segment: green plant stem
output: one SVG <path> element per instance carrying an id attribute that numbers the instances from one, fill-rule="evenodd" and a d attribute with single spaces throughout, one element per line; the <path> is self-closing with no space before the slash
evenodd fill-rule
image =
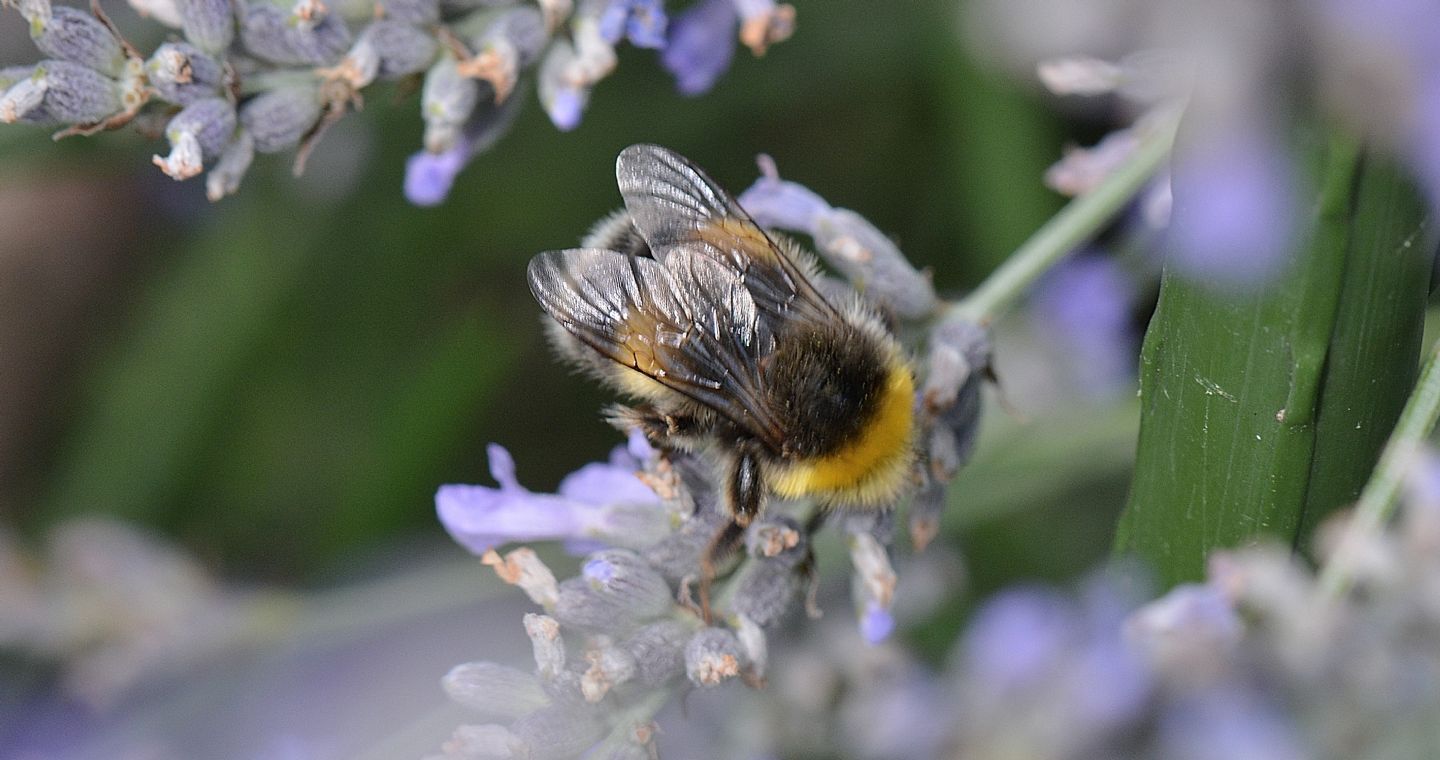
<path id="1" fill-rule="evenodd" d="M 1353 548 L 1365 538 L 1373 536 L 1382 531 L 1393 515 L 1404 476 L 1440 418 L 1440 342 L 1432 349 L 1423 367 L 1415 389 L 1409 398 L 1394 429 L 1383 450 L 1376 468 L 1364 487 L 1355 508 L 1354 515 L 1333 555 L 1322 571 L 1319 584 L 1322 597 L 1333 601 L 1347 592 L 1352 580 Z"/>
<path id="2" fill-rule="evenodd" d="M 993 321 L 1042 275 L 1072 251 L 1095 236 L 1145 185 L 1166 161 L 1172 148 L 1181 108 L 1170 107 L 1155 113 L 1150 122 L 1140 129 L 1140 143 L 1129 158 L 1091 191 L 1075 198 L 1023 244 L 975 290 L 950 309 L 945 318 L 958 317 L 983 325 Z"/>

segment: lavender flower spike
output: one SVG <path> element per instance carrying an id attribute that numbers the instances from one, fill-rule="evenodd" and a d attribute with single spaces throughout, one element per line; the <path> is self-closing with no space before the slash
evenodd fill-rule
<path id="1" fill-rule="evenodd" d="M 443 485 L 436 494 L 437 511 L 442 524 L 455 540 L 477 555 L 509 542 L 547 540 L 593 543 L 597 541 L 618 546 L 641 546 L 658 539 L 669 526 L 659 498 L 633 474 L 638 465 L 619 449 L 610 462 L 588 464 L 562 481 L 557 494 L 534 493 L 521 486 L 516 478 L 514 459 L 502 446 L 492 444 L 489 448 L 491 474 L 500 486 Z"/>

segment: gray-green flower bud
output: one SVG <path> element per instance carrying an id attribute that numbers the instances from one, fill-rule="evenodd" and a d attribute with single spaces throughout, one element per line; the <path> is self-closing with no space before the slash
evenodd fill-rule
<path id="1" fill-rule="evenodd" d="M 256 56 L 276 64 L 295 66 L 330 66 L 339 62 L 350 47 L 351 35 L 343 20 L 332 13 L 316 20 L 297 23 L 290 12 L 263 1 L 248 5 L 243 9 L 240 33 L 245 47 Z"/>
<path id="2" fill-rule="evenodd" d="M 189 43 L 178 42 L 161 45 L 146 63 L 146 75 L 158 98 L 181 105 L 187 105 L 199 99 L 213 97 L 221 93 L 224 82 L 224 69 L 217 60 Z"/>
<path id="3" fill-rule="evenodd" d="M 422 114 L 425 124 L 424 144 L 427 151 L 434 153 L 442 153 L 454 147 L 460 135 L 462 128 L 479 101 L 481 84 L 475 80 L 460 74 L 455 58 L 447 55 L 430 68 L 426 76 L 421 98 Z"/>
<path id="4" fill-rule="evenodd" d="M 243 104 L 240 111 L 241 124 L 254 140 L 254 149 L 261 153 L 273 153 L 295 147 L 319 120 L 322 110 L 317 88 L 301 85 L 279 87 L 260 94 Z"/>
<path id="5" fill-rule="evenodd" d="M 183 28 L 187 40 L 206 53 L 219 55 L 229 47 L 235 36 L 235 8 L 231 0 L 177 0 Z"/>
<path id="6" fill-rule="evenodd" d="M 236 192 L 253 159 L 254 153 L 254 141 L 246 131 L 238 129 L 222 153 L 219 160 L 206 177 L 206 196 L 212 203 Z"/>
<path id="7" fill-rule="evenodd" d="M 201 173 L 204 162 L 217 159 L 227 146 L 235 130 L 237 119 L 234 106 L 223 98 L 209 98 L 196 101 L 182 109 L 167 125 L 165 134 L 172 148 L 168 157 L 155 156 L 153 160 L 166 174 L 177 180 L 187 179 Z"/>
<path id="8" fill-rule="evenodd" d="M 29 123 L 84 125 L 101 122 L 123 109 L 120 83 L 86 66 L 64 60 L 45 60 L 35 66 L 30 77 L 13 84 L 0 98 L 0 123 L 13 123 L 20 120 Z"/>
<path id="9" fill-rule="evenodd" d="M 37 47 L 49 57 L 80 64 L 112 77 L 118 77 L 124 68 L 125 54 L 119 42 L 111 31 L 91 15 L 70 7 L 62 6 L 48 9 L 48 13 L 35 15 L 30 21 L 30 33 Z"/>
<path id="10" fill-rule="evenodd" d="M 441 681 L 447 695 L 456 702 L 478 711 L 489 718 L 512 720 L 550 704 L 550 698 L 545 694 L 540 681 L 535 675 L 494 663 L 481 661 L 456 665 Z"/>
<path id="11" fill-rule="evenodd" d="M 685 652 L 686 673 L 692 683 L 698 686 L 715 686 L 732 677 L 739 675 L 743 660 L 743 653 L 739 642 L 734 633 L 727 629 L 713 627 L 704 629 L 695 634 L 686 645 Z"/>
<path id="12" fill-rule="evenodd" d="M 407 23 L 390 20 L 379 20 L 369 25 L 361 34 L 355 46 L 346 58 L 351 61 L 366 63 L 359 68 L 364 72 L 363 83 L 357 86 L 364 86 L 375 79 L 391 80 L 425 71 L 434 61 L 439 47 L 433 36 Z"/>

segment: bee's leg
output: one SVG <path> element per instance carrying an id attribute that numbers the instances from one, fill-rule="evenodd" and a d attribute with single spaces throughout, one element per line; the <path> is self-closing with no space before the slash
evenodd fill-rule
<path id="1" fill-rule="evenodd" d="M 606 417 L 611 424 L 623 431 L 638 428 L 653 445 L 663 448 L 674 448 L 695 435 L 700 426 L 694 417 L 682 413 L 664 412 L 649 404 L 641 404 L 631 407 L 616 405 L 612 406 L 607 410 Z"/>
<path id="2" fill-rule="evenodd" d="M 745 529 L 736 521 L 732 520 L 713 537 L 700 559 L 700 575 L 698 592 L 702 617 L 707 626 L 713 622 L 710 604 L 710 589 L 716 573 L 717 564 L 737 548 L 743 540 Z"/>
<path id="3" fill-rule="evenodd" d="M 755 454 L 747 447 L 741 446 L 738 454 L 730 464 L 727 480 L 727 504 L 731 509 L 735 520 L 742 528 L 749 525 L 761 509 L 764 496 L 764 490 L 759 461 Z"/>

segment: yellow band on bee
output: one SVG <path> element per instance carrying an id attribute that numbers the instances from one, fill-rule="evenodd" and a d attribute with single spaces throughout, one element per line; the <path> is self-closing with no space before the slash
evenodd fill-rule
<path id="1" fill-rule="evenodd" d="M 774 473 L 772 487 L 777 494 L 788 499 L 811 495 L 824 495 L 846 504 L 871 504 L 892 498 L 900 492 L 907 476 L 913 421 L 914 385 L 909 371 L 896 360 L 890 368 L 878 407 L 871 418 L 856 436 L 854 442 L 829 455 L 791 464 Z"/>

